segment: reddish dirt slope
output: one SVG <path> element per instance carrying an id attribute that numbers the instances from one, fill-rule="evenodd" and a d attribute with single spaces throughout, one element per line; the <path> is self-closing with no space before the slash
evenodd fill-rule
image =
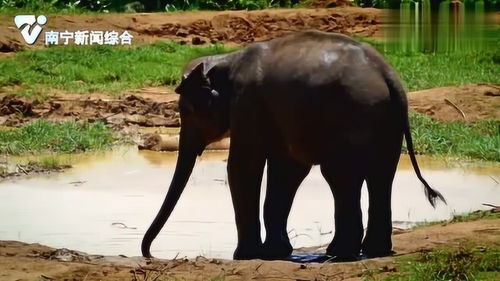
<path id="1" fill-rule="evenodd" d="M 165 13 L 109 14 L 87 15 L 48 15 L 48 22 L 43 30 L 65 31 L 88 30 L 114 30 L 118 31 L 129 30 L 134 37 L 133 42 L 137 44 L 162 39 L 169 39 L 189 43 L 200 44 L 212 42 L 221 42 L 239 44 L 274 38 L 296 30 L 315 29 L 352 35 L 373 36 L 377 32 L 382 12 L 378 9 L 351 7 L 336 7 L 328 9 L 284 9 L 253 11 L 222 11 L 218 12 L 210 11 Z M 16 51 L 26 46 L 19 32 L 14 24 L 12 16 L 0 15 L 0 52 Z M 38 47 L 43 46 L 43 39 L 41 36 L 37 42 Z"/>

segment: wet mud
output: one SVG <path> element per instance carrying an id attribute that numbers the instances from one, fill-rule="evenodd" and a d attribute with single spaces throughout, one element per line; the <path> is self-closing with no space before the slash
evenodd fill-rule
<path id="1" fill-rule="evenodd" d="M 0 126 L 16 127 L 37 118 L 44 118 L 53 121 L 78 120 L 83 120 L 91 122 L 98 121 L 102 121 L 113 126 L 115 128 L 122 128 L 126 126 L 134 125 L 144 127 L 177 127 L 180 125 L 177 102 L 174 100 L 155 100 L 138 95 L 130 94 L 117 99 L 102 97 L 98 97 L 88 96 L 84 97 L 76 95 L 75 96 L 67 95 L 61 98 L 56 96 L 44 101 L 29 100 L 11 95 L 7 95 L 0 99 Z"/>

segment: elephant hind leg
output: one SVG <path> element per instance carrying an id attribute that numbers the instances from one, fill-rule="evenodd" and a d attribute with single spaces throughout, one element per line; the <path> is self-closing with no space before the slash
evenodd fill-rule
<path id="1" fill-rule="evenodd" d="M 362 246 L 362 251 L 365 256 L 372 257 L 386 256 L 392 254 L 392 242 L 391 238 L 392 230 L 392 224 L 391 201 L 392 185 L 400 155 L 402 138 L 396 136 L 391 142 L 386 140 L 375 148 L 373 150 L 368 170 L 368 174 L 366 178 L 369 198 L 368 222 L 367 231 Z"/>
<path id="2" fill-rule="evenodd" d="M 364 179 L 363 157 L 360 149 L 350 148 L 344 146 L 341 151 L 335 152 L 327 163 L 321 163 L 321 171 L 324 177 L 331 187 L 334 197 L 335 203 L 335 234 L 333 240 L 327 249 L 327 254 L 333 256 L 337 261 L 352 260 L 357 260 L 359 257 L 363 233 L 362 216 L 360 202 L 361 190 Z"/>
<path id="3" fill-rule="evenodd" d="M 287 221 L 296 192 L 301 183 L 311 169 L 311 165 L 303 164 L 287 157 L 281 157 L 275 156 L 268 159 L 267 173 L 268 175 L 266 196 L 264 206 L 264 220 L 266 231 L 266 239 L 264 243 L 264 249 L 263 258 L 268 259 L 275 259 L 284 258 L 288 256 L 292 253 L 293 249 L 290 243 L 287 231 Z"/>

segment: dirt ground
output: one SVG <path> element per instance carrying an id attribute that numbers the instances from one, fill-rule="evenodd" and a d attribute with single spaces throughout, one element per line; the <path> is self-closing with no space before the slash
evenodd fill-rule
<path id="1" fill-rule="evenodd" d="M 409 105 L 411 109 L 429 116 L 437 120 L 446 122 L 451 121 L 475 121 L 479 119 L 500 119 L 500 85 L 484 84 L 471 85 L 455 87 L 446 87 L 436 88 L 408 93 Z"/>
<path id="2" fill-rule="evenodd" d="M 33 101 L 10 95 L 0 95 L 0 126 L 18 126 L 40 117 L 55 121 L 60 121 L 72 119 L 93 121 L 101 120 L 115 128 L 120 129 L 130 126 L 149 127 L 176 127 L 180 125 L 177 103 L 178 95 L 169 88 L 151 87 L 125 93 L 119 98 L 115 98 L 102 94 L 83 95 L 71 94 L 56 94 L 43 101 Z M 475 84 L 473 85 L 437 88 L 408 93 L 410 109 L 430 116 L 438 121 L 474 121 L 480 119 L 500 119 L 500 85 Z"/>
<path id="3" fill-rule="evenodd" d="M 377 36 L 382 13 L 379 9 L 353 7 L 344 6 L 324 9 L 278 9 L 254 11 L 206 11 L 163 13 L 139 13 L 84 15 L 47 15 L 48 21 L 43 31 L 69 31 L 86 30 L 117 31 L 128 30 L 134 36 L 133 43 L 137 44 L 150 42 L 162 39 L 167 39 L 190 44 L 200 44 L 220 42 L 232 44 L 240 44 L 270 39 L 293 31 L 311 29 L 363 36 Z M 15 25 L 12 16 L 0 15 L 0 53 L 14 52 L 27 47 Z M 34 47 L 43 47 L 43 32 Z"/>
<path id="4" fill-rule="evenodd" d="M 398 231 L 393 237 L 395 256 L 345 263 L 312 263 L 302 264 L 285 261 L 264 261 L 260 260 L 242 261 L 223 260 L 200 257 L 194 259 L 154 260 L 150 262 L 138 257 L 90 255 L 65 249 L 55 249 L 37 244 L 30 244 L 14 241 L 0 241 L 0 280 L 136 280 L 214 280 L 253 280 L 352 280 L 362 280 L 368 271 L 377 270 L 379 275 L 386 275 L 398 271 L 395 257 L 438 248 L 451 248 L 470 244 L 484 246 L 499 245 L 500 219 L 475 221 L 431 226 L 410 231 Z M 323 252 L 325 247 L 296 250 L 299 252 Z"/>

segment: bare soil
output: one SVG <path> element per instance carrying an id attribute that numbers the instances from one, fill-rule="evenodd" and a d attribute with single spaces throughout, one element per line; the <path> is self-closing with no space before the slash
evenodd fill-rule
<path id="1" fill-rule="evenodd" d="M 453 121 L 475 121 L 481 119 L 500 119 L 500 84 L 475 84 L 465 86 L 436 88 L 413 92 L 408 95 L 410 108 L 415 111 L 425 114 L 437 120 L 446 122 Z"/>
<path id="2" fill-rule="evenodd" d="M 114 98 L 106 95 L 96 94 L 89 95 L 61 94 L 55 95 L 43 101 L 31 100 L 9 95 L 0 96 L 0 126 L 15 127 L 38 118 L 45 118 L 52 121 L 79 120 L 94 121 L 100 120 L 118 129 L 132 125 L 144 127 L 176 127 L 180 126 L 177 103 L 178 95 L 167 89 L 155 88 L 148 88 L 126 93 L 120 98 Z"/>
<path id="3" fill-rule="evenodd" d="M 178 97 L 171 88 L 150 87 L 124 93 L 118 98 L 102 94 L 83 95 L 71 94 L 56 94 L 43 101 L 31 100 L 11 95 L 0 95 L 0 126 L 15 127 L 40 117 L 55 121 L 74 120 L 85 120 L 92 121 L 101 120 L 114 127 L 120 129 L 133 125 L 141 127 L 178 127 L 180 123 L 177 103 Z M 439 121 L 474 121 L 480 119 L 500 119 L 500 84 L 473 84 L 473 85 L 437 88 L 408 93 L 410 109 L 427 115 Z"/>
<path id="4" fill-rule="evenodd" d="M 378 274 L 387 275 L 398 270 L 394 256 L 346 263 L 313 263 L 301 264 L 284 261 L 264 261 L 260 260 L 236 261 L 205 258 L 164 260 L 156 259 L 151 262 L 139 257 L 109 256 L 91 255 L 66 249 L 55 249 L 37 244 L 30 244 L 14 241 L 0 241 L 0 280 L 162 280 L 210 280 L 217 278 L 224 280 L 361 280 L 369 270 L 379 270 Z M 406 255 L 438 248 L 453 248 L 462 245 L 499 245 L 500 219 L 484 220 L 438 225 L 400 232 L 393 236 L 395 256 Z M 301 249 L 296 252 L 321 252 L 324 248 L 315 248 Z"/>
<path id="5" fill-rule="evenodd" d="M 141 13 L 82 15 L 48 15 L 48 23 L 44 26 L 45 31 L 52 30 L 56 31 L 97 30 L 105 31 L 112 30 L 120 31 L 127 30 L 134 36 L 133 44 L 147 43 L 161 39 L 167 39 L 190 44 L 200 44 L 220 42 L 232 44 L 240 44 L 270 39 L 298 30 L 314 29 L 351 35 L 368 36 L 376 36 L 381 20 L 382 11 L 378 9 L 341 6 L 343 7 L 312 9 L 284 9 L 252 11 L 206 11 L 159 13 Z M 13 22 L 13 16 L 0 15 L 0 53 L 14 52 L 28 47 Z M 33 47 L 38 48 L 44 46 L 42 35 Z"/>

